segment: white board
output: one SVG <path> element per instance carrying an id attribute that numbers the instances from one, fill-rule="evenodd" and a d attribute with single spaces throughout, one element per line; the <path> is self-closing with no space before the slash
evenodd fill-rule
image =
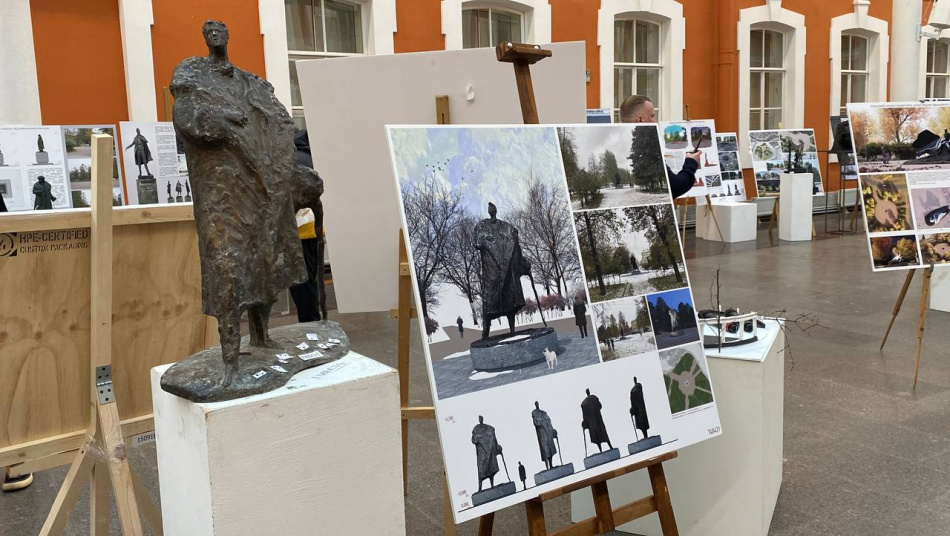
<path id="1" fill-rule="evenodd" d="M 55 199 L 52 203 L 52 208 L 71 208 L 70 187 L 66 168 L 62 132 L 59 126 L 8 126 L 0 127 L 0 193 L 9 211 L 34 210 L 35 198 L 32 190 L 41 175 L 51 186 L 51 193 Z M 39 150 L 39 140 L 42 140 L 43 150 Z"/>
<path id="2" fill-rule="evenodd" d="M 341 313 L 389 310 L 397 303 L 398 233 L 401 222 L 397 195 L 384 128 L 387 124 L 436 124 L 435 96 L 448 95 L 452 124 L 521 124 L 522 118 L 512 64 L 498 62 L 493 48 L 480 49 L 299 61 L 297 68 L 315 167 L 325 181 L 324 218 L 338 308 Z M 586 113 L 585 48 L 582 42 L 545 45 L 554 55 L 530 67 L 540 120 L 549 123 L 585 123 Z"/>
<path id="3" fill-rule="evenodd" d="M 675 173 L 682 169 L 686 154 L 699 149 L 701 153 L 699 166 L 695 175 L 696 180 L 692 188 L 684 197 L 696 198 L 698 203 L 705 204 L 705 197 L 708 193 L 712 199 L 720 197 L 725 190 L 722 181 L 714 120 L 680 121 L 668 121 L 659 123 L 661 145 L 667 164 Z"/>

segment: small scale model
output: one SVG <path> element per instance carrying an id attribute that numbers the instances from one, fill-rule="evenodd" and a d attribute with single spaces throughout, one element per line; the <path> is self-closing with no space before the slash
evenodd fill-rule
<path id="1" fill-rule="evenodd" d="M 552 422 L 547 412 L 541 409 L 536 400 L 534 409 L 531 414 L 537 437 L 541 458 L 545 465 L 545 469 L 534 475 L 535 485 L 539 485 L 574 474 L 573 463 L 563 464 L 557 430 L 553 427 Z M 560 463 L 555 466 L 554 459 L 556 453 Z"/>
<path id="2" fill-rule="evenodd" d="M 660 436 L 649 436 L 648 431 L 650 427 L 643 390 L 643 386 L 635 377 L 633 378 L 634 384 L 630 393 L 630 402 L 631 406 L 629 411 L 635 434 L 637 441 L 628 445 L 628 452 L 632 455 L 653 448 L 660 446 L 662 443 Z M 636 436 L 638 429 L 643 436 L 642 439 Z"/>
<path id="3" fill-rule="evenodd" d="M 34 210 L 49 210 L 53 208 L 52 203 L 58 199 L 52 195 L 52 188 L 50 183 L 42 175 L 37 177 L 37 181 L 32 188 L 32 192 L 35 196 L 34 203 Z M 42 138 L 40 138 L 40 144 L 42 144 Z"/>
<path id="4" fill-rule="evenodd" d="M 590 393 L 590 389 L 586 389 L 586 397 L 581 404 L 581 409 L 583 417 L 582 424 L 582 429 L 585 433 L 585 454 L 584 465 L 588 469 L 620 458 L 619 450 L 613 447 L 608 435 L 601 411 L 602 405 L 598 397 Z M 588 435 L 591 444 L 596 445 L 599 452 L 591 455 L 587 455 L 587 443 Z M 604 451 L 602 447 L 603 442 L 608 445 L 608 450 Z"/>
<path id="5" fill-rule="evenodd" d="M 516 493 L 516 485 L 511 481 L 504 458 L 503 450 L 497 439 L 494 427 L 484 423 L 484 416 L 478 416 L 479 423 L 473 428 L 471 442 L 475 446 L 478 475 L 478 492 L 472 495 L 473 506 L 477 506 Z M 508 482 L 495 485 L 495 475 L 499 472 L 498 459 L 499 455 L 502 460 Z M 485 480 L 489 480 L 489 488 L 483 490 L 483 484 Z"/>

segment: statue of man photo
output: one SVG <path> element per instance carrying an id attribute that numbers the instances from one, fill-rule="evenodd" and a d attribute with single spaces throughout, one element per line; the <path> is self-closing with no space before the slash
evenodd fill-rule
<path id="1" fill-rule="evenodd" d="M 482 340 L 488 339 L 491 321 L 501 317 L 507 317 L 511 334 L 515 332 L 514 319 L 519 310 L 525 306 L 525 299 L 521 283 L 521 276 L 531 275 L 531 265 L 523 256 L 519 240 L 518 229 L 507 222 L 497 219 L 497 207 L 492 203 L 488 203 L 489 218 L 479 221 L 475 227 L 474 248 L 480 252 L 481 265 L 482 313 Z"/>

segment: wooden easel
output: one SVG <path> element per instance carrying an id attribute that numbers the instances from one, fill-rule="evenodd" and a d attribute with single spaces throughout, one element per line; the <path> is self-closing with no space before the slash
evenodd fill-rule
<path id="1" fill-rule="evenodd" d="M 922 343 L 925 327 L 925 323 L 929 302 L 931 279 L 934 268 L 932 265 L 924 270 L 920 304 L 918 315 L 916 357 L 913 389 L 915 390 L 918 380 L 919 367 L 921 358 Z M 892 316 L 879 349 L 883 350 L 890 332 L 899 313 L 910 285 L 917 270 L 909 270 L 905 279 L 903 286 L 893 310 Z"/>
<path id="2" fill-rule="evenodd" d="M 716 215 L 712 207 L 712 202 L 710 194 L 706 193 L 705 197 L 706 201 L 706 208 L 707 212 L 712 218 L 715 224 L 721 242 L 725 243 L 724 235 L 723 234 Z"/>
<path id="3" fill-rule="evenodd" d="M 138 536 L 143 534 L 139 508 L 155 534 L 162 534 L 161 515 L 137 477 L 129 466 L 118 413 L 112 379 L 112 262 L 113 248 L 112 187 L 113 137 L 106 135 L 92 135 L 92 195 L 90 247 L 91 257 L 91 372 L 91 420 L 85 441 L 77 453 L 41 531 L 41 536 L 61 534 L 86 482 L 90 479 L 90 533 L 95 536 L 109 535 L 110 517 L 109 487 L 111 482 L 123 535 Z"/>
<path id="4" fill-rule="evenodd" d="M 679 536 L 676 525 L 662 463 L 676 457 L 675 451 L 636 464 L 578 482 L 544 493 L 525 503 L 529 536 L 547 536 L 542 502 L 586 488 L 591 488 L 597 515 L 554 533 L 563 536 L 592 536 L 614 530 L 618 524 L 623 524 L 655 512 L 659 513 L 660 521 L 664 536 Z M 538 114 L 531 81 L 529 65 L 551 56 L 551 52 L 534 45 L 502 43 L 495 48 L 498 61 L 513 63 L 517 85 L 525 124 L 538 124 Z M 616 509 L 611 507 L 606 481 L 644 468 L 648 469 L 654 494 Z M 490 536 L 493 530 L 494 513 L 488 513 L 479 519 L 479 536 Z"/>

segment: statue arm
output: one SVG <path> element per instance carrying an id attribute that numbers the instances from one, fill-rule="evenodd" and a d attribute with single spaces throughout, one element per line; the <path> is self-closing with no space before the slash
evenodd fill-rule
<path id="1" fill-rule="evenodd" d="M 297 164 L 294 170 L 295 181 L 294 196 L 294 209 L 298 210 L 305 207 L 313 209 L 320 199 L 324 191 L 324 183 L 322 179 L 316 171 L 304 166 Z"/>
<path id="2" fill-rule="evenodd" d="M 175 129 L 194 142 L 210 145 L 218 144 L 224 141 L 228 134 L 227 122 L 239 122 L 234 110 L 215 108 L 208 104 L 199 93 L 196 81 L 189 75 L 183 72 L 188 69 L 181 64 L 174 74 L 171 86 L 171 90 L 175 98 L 173 114 Z"/>

